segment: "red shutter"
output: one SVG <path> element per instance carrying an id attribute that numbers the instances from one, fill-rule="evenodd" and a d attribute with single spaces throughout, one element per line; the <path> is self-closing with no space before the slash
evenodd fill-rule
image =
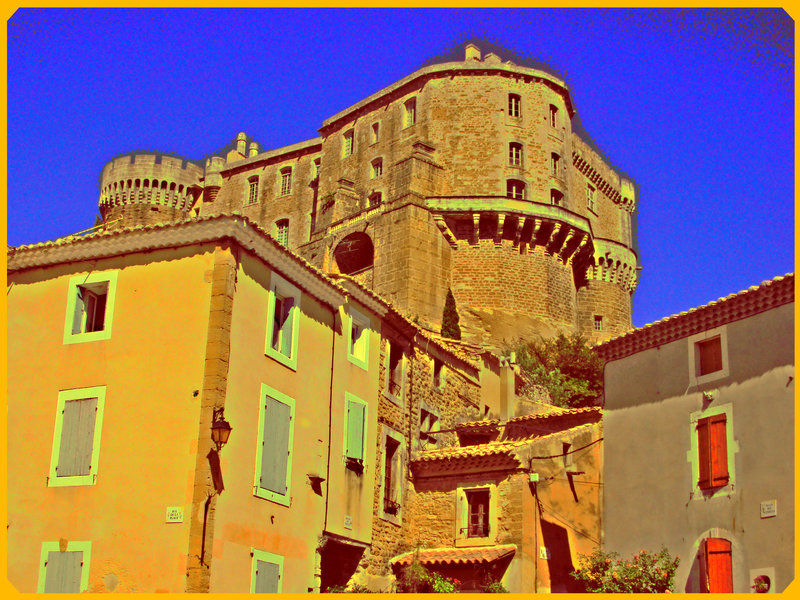
<path id="1" fill-rule="evenodd" d="M 732 560 L 731 543 L 727 540 L 719 538 L 707 538 L 704 544 L 704 553 L 707 572 L 708 591 L 711 593 L 733 593 L 732 572 Z"/>
<path id="2" fill-rule="evenodd" d="M 721 414 L 710 417 L 710 444 L 711 466 L 711 485 L 715 487 L 727 485 L 729 478 L 727 458 L 727 445 L 726 414 Z"/>
<path id="3" fill-rule="evenodd" d="M 710 450 L 710 435 L 709 418 L 698 419 L 697 427 L 698 441 L 698 459 L 699 475 L 698 486 L 702 489 L 707 489 L 711 487 Z"/>

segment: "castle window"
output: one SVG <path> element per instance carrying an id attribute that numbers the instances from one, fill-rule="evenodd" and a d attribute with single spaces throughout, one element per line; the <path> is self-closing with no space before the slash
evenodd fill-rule
<path id="1" fill-rule="evenodd" d="M 600 315 L 594 315 L 594 330 L 597 331 L 602 331 L 603 329 L 603 317 Z"/>
<path id="2" fill-rule="evenodd" d="M 379 130 L 380 126 L 378 122 L 371 125 L 370 134 L 370 143 L 373 144 L 379 141 Z"/>
<path id="3" fill-rule="evenodd" d="M 291 193 L 292 184 L 291 186 L 292 168 L 290 167 L 286 167 L 280 170 L 280 195 L 283 196 Z"/>
<path id="4" fill-rule="evenodd" d="M 284 246 L 288 246 L 289 232 L 289 219 L 281 219 L 275 223 L 275 238 L 277 242 Z"/>
<path id="5" fill-rule="evenodd" d="M 371 162 L 370 175 L 371 178 L 376 178 L 382 176 L 383 167 L 383 163 L 382 158 L 377 158 Z"/>
<path id="6" fill-rule="evenodd" d="M 344 133 L 343 137 L 342 146 L 342 156 L 347 157 L 351 156 L 353 152 L 354 132 L 352 129 Z"/>
<path id="7" fill-rule="evenodd" d="M 587 186 L 587 205 L 588 209 L 594 212 L 595 210 L 596 188 L 589 183 Z"/>
<path id="8" fill-rule="evenodd" d="M 258 176 L 254 176 L 250 178 L 249 177 L 248 182 L 249 188 L 247 204 L 253 204 L 257 202 L 258 196 L 259 178 Z"/>
<path id="9" fill-rule="evenodd" d="M 416 98 L 411 98 L 404 103 L 404 127 L 409 127 L 415 124 L 416 120 Z"/>
<path id="10" fill-rule="evenodd" d="M 551 153 L 551 174 L 556 177 L 560 177 L 560 156 L 556 153 Z"/>
<path id="11" fill-rule="evenodd" d="M 525 199 L 525 182 L 518 180 L 507 180 L 507 197 L 514 199 Z"/>
<path id="12" fill-rule="evenodd" d="M 563 198 L 563 193 L 556 189 L 552 188 L 550 191 L 550 200 L 551 204 L 558 206 L 562 204 Z"/>
<path id="13" fill-rule="evenodd" d="M 558 121 L 558 109 L 555 105 L 549 104 L 549 118 L 550 126 L 554 128 L 557 127 Z"/>
<path id="14" fill-rule="evenodd" d="M 510 117 L 521 118 L 521 96 L 517 94 L 509 94 L 508 99 L 508 113 Z"/>
<path id="15" fill-rule="evenodd" d="M 523 148 L 522 144 L 514 142 L 509 143 L 509 164 L 512 166 L 522 166 L 522 158 Z"/>
<path id="16" fill-rule="evenodd" d="M 368 207 L 371 208 L 378 206 L 382 203 L 382 192 L 375 192 L 369 196 L 368 201 Z"/>

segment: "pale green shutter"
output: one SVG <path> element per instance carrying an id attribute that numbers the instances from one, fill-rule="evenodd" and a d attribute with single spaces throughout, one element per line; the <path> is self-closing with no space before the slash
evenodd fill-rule
<path id="1" fill-rule="evenodd" d="M 80 593 L 81 570 L 83 557 L 83 551 L 70 551 L 64 552 L 56 551 L 52 551 L 48 553 L 47 563 L 45 569 L 46 570 L 44 593 Z"/>
<path id="2" fill-rule="evenodd" d="M 272 338 L 271 345 L 274 350 L 280 351 L 281 326 L 282 322 L 281 318 L 283 311 L 283 304 L 284 300 L 277 293 L 273 293 L 275 298 L 273 311 Z"/>
<path id="3" fill-rule="evenodd" d="M 277 593 L 278 589 L 278 583 L 280 576 L 278 564 L 257 560 L 256 571 L 256 576 L 255 593 Z"/>
<path id="4" fill-rule="evenodd" d="M 83 289 L 80 287 L 76 287 L 76 293 L 75 304 L 73 316 L 72 334 L 78 334 L 82 332 L 82 325 L 84 310 L 85 310 L 83 298 Z"/>
<path id="5" fill-rule="evenodd" d="M 287 467 L 289 451 L 289 434 L 291 423 L 291 407 L 268 396 L 265 398 L 260 481 L 260 487 L 281 494 L 286 494 Z"/>
<path id="6" fill-rule="evenodd" d="M 97 408 L 97 398 L 88 398 L 67 401 L 64 405 L 62 420 L 62 427 L 58 463 L 56 470 L 58 477 L 89 475 L 91 464 Z"/>
<path id="7" fill-rule="evenodd" d="M 281 345 L 279 351 L 287 357 L 291 357 L 292 347 L 292 332 L 294 311 L 292 310 L 294 305 L 294 299 L 290 297 L 284 299 L 282 304 L 281 327 Z"/>
<path id="8" fill-rule="evenodd" d="M 365 405 L 358 402 L 348 401 L 347 416 L 347 441 L 346 456 L 362 460 L 364 459 L 364 443 L 363 443 L 365 423 L 364 424 Z"/>

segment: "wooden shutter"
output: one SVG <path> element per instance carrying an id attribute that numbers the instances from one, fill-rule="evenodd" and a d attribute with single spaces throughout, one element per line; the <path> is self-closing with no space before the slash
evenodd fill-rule
<path id="1" fill-rule="evenodd" d="M 290 297 L 283 299 L 282 305 L 281 324 L 281 334 L 280 336 L 281 342 L 279 350 L 284 356 L 291 357 L 292 347 L 292 340 L 293 316 L 292 309 L 294 305 L 294 299 Z"/>
<path id="2" fill-rule="evenodd" d="M 363 444 L 365 423 L 364 424 L 365 405 L 355 401 L 349 400 L 347 408 L 347 425 L 346 456 L 362 460 L 364 459 L 364 442 Z"/>
<path id="3" fill-rule="evenodd" d="M 710 430 L 708 418 L 698 419 L 697 428 L 698 450 L 698 459 L 699 475 L 698 486 L 702 489 L 707 489 L 711 487 L 710 458 Z"/>
<path id="4" fill-rule="evenodd" d="M 283 305 L 284 299 L 275 292 L 274 295 L 275 300 L 274 303 L 271 346 L 275 350 L 280 351 L 281 328 L 282 322 L 281 318 L 283 311 Z"/>
<path id="5" fill-rule="evenodd" d="M 58 477 L 86 475 L 90 474 L 96 420 L 97 404 L 97 398 L 90 398 L 66 401 L 64 405 L 58 463 L 56 470 Z"/>
<path id="6" fill-rule="evenodd" d="M 704 551 L 708 589 L 709 593 L 733 593 L 732 570 L 732 554 L 730 541 L 719 538 L 707 538 L 704 544 Z"/>
<path id="7" fill-rule="evenodd" d="M 709 417 L 710 441 L 711 486 L 715 487 L 727 485 L 729 477 L 727 458 L 727 438 L 726 417 L 725 413 Z"/>
<path id="8" fill-rule="evenodd" d="M 286 494 L 287 469 L 289 452 L 289 434 L 291 423 L 291 410 L 290 406 L 266 395 L 264 413 L 262 447 L 260 482 L 260 487 L 281 494 Z"/>
<path id="9" fill-rule="evenodd" d="M 255 593 L 278 593 L 278 584 L 280 576 L 280 569 L 278 564 L 257 560 L 256 571 Z"/>
<path id="10" fill-rule="evenodd" d="M 50 551 L 48 555 L 45 571 L 45 580 L 44 593 L 79 593 L 83 555 L 83 551 Z"/>
<path id="11" fill-rule="evenodd" d="M 84 291 L 82 287 L 77 287 L 76 292 L 75 305 L 73 315 L 72 334 L 77 334 L 82 333 L 83 323 L 83 318 L 85 307 L 83 297 Z"/>

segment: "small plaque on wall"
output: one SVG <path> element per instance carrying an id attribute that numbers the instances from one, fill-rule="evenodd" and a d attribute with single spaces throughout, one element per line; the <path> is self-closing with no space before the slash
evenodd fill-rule
<path id="1" fill-rule="evenodd" d="M 774 500 L 762 501 L 760 504 L 760 515 L 762 519 L 767 518 L 773 517 L 777 516 L 777 500 L 773 499 Z"/>
<path id="2" fill-rule="evenodd" d="M 352 516 L 348 515 L 347 514 L 344 518 L 344 528 L 347 529 L 352 529 L 352 523 L 353 521 Z"/>
<path id="3" fill-rule="evenodd" d="M 179 523 L 183 522 L 183 506 L 172 506 L 166 508 L 166 523 Z"/>

